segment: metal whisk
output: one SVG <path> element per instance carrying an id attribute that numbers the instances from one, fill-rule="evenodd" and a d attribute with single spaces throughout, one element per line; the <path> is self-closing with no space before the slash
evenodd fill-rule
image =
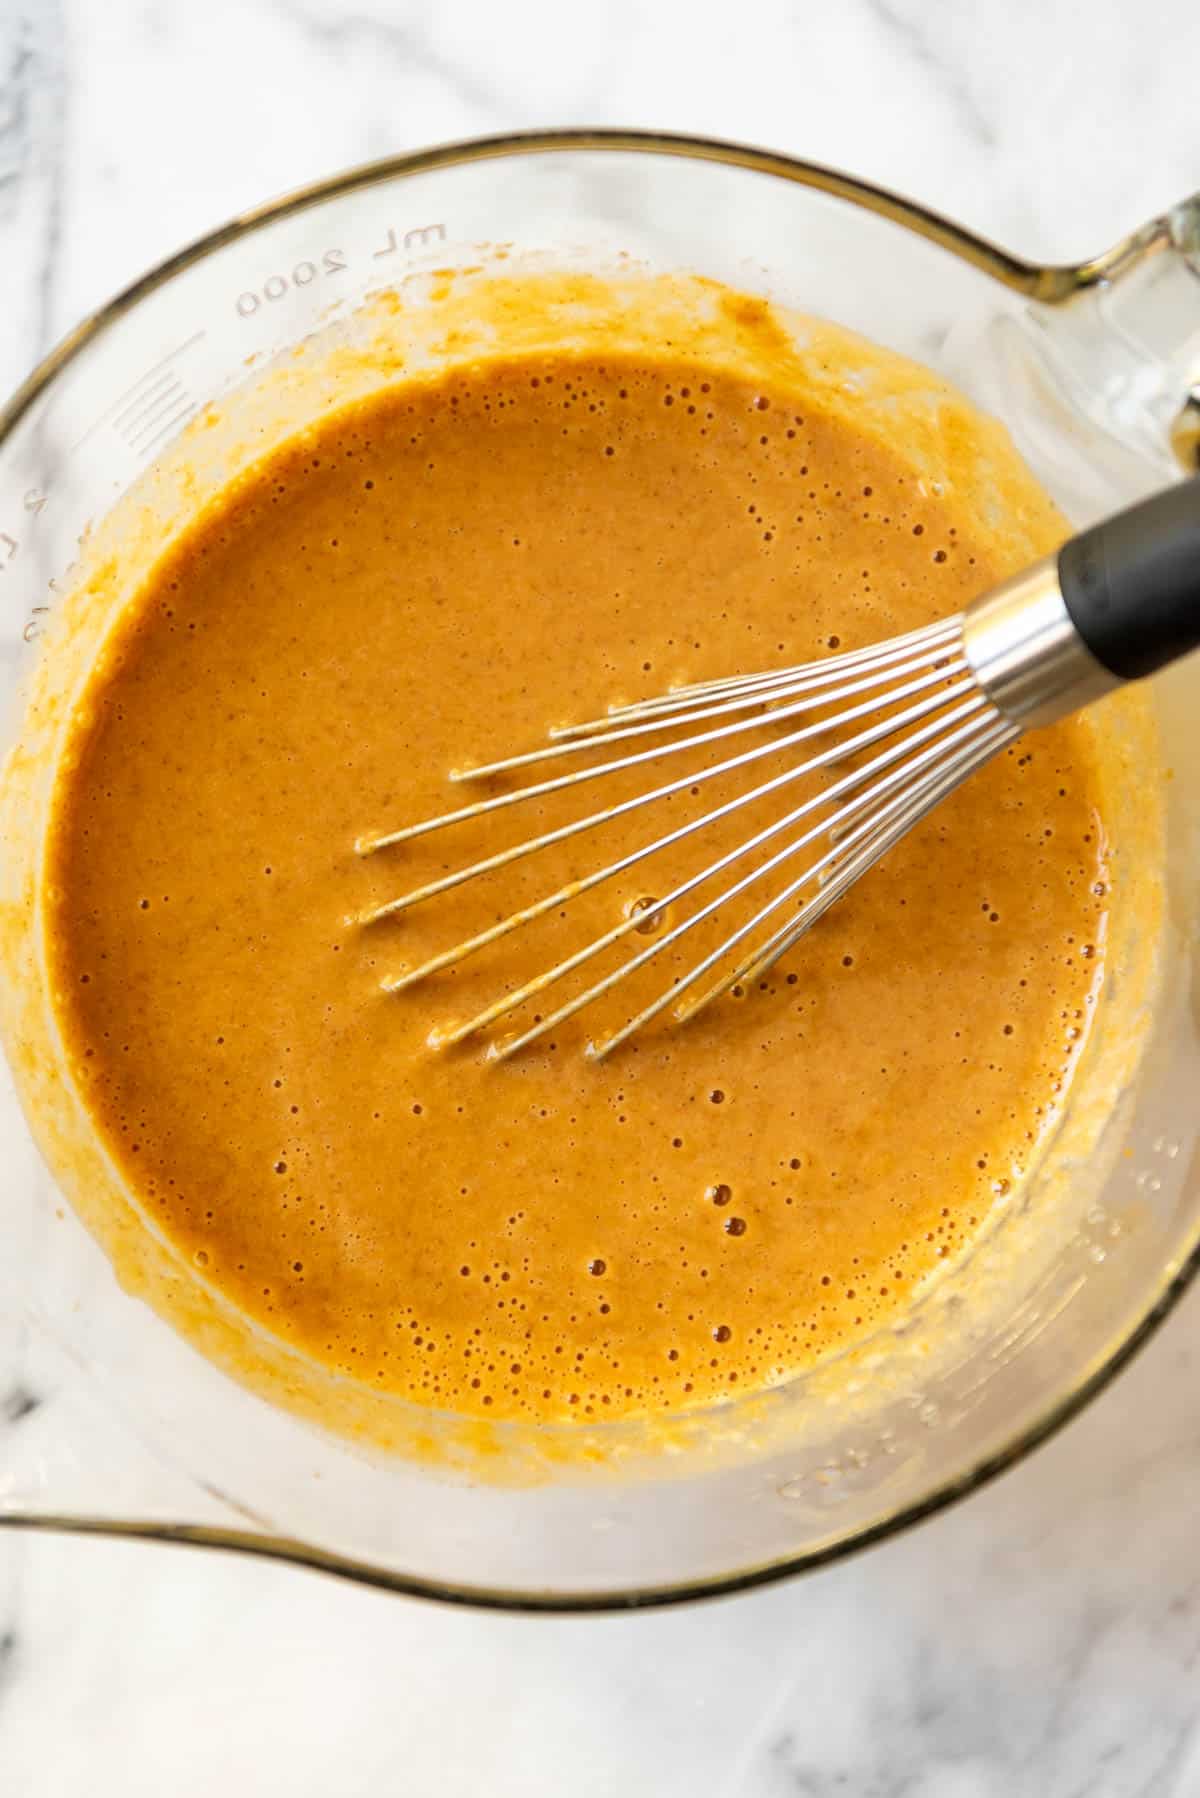
<path id="1" fill-rule="evenodd" d="M 873 646 L 803 665 L 680 687 L 659 698 L 613 706 L 604 718 L 553 730 L 546 746 L 451 775 L 458 782 L 477 781 L 550 762 L 567 770 L 399 829 L 360 838 L 355 847 L 362 856 L 486 814 L 644 766 L 648 788 L 449 873 L 361 914 L 365 926 L 595 827 L 744 770 L 767 777 L 628 852 L 501 918 L 488 928 L 383 981 L 386 992 L 402 991 L 758 801 L 778 802 L 778 815 L 639 910 L 466 1020 L 431 1032 L 430 1044 L 445 1047 L 481 1032 L 617 944 L 691 904 L 678 921 L 520 1033 L 489 1044 L 492 1058 L 512 1056 L 627 979 L 777 870 L 784 884 L 696 963 L 586 1053 L 603 1058 L 670 1005 L 682 1022 L 731 989 L 762 976 L 883 855 L 938 803 L 1026 729 L 1052 722 L 1200 646 L 1200 476 L 1097 525 L 949 619 Z M 789 807 L 788 788 L 834 777 Z M 570 764 L 599 750 L 610 752 L 579 767 Z"/>

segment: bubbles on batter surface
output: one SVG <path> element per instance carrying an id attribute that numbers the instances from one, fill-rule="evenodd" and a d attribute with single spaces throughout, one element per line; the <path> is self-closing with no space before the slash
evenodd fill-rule
<path id="1" fill-rule="evenodd" d="M 311 1313 L 289 1296 L 302 1283 L 315 1288 L 333 1267 L 364 1275 L 356 1300 L 320 1312 L 318 1350 L 353 1377 L 454 1409 L 562 1417 L 680 1408 L 790 1371 L 894 1313 L 898 1292 L 959 1250 L 992 1202 L 1007 1197 L 1019 1175 L 967 1130 L 947 1164 L 961 1184 L 940 1214 L 899 1216 L 871 1263 L 838 1244 L 838 1209 L 862 1203 L 851 1144 L 833 1151 L 794 1126 L 783 1102 L 764 1119 L 755 1108 L 756 1083 L 722 1061 L 697 1070 L 689 1109 L 659 1116 L 652 1081 L 620 1071 L 628 1086 L 605 1090 L 605 1121 L 622 1141 L 610 1192 L 568 1262 L 543 1235 L 545 1217 L 531 1191 L 534 1227 L 484 1216 L 485 1157 L 424 1190 L 422 1173 L 442 1125 L 436 1087 L 365 1101 L 360 1126 L 393 1145 L 395 1228 L 422 1232 L 424 1203 L 452 1221 L 456 1202 L 469 1225 L 446 1240 L 439 1272 L 421 1262 L 427 1297 L 372 1289 L 370 1234 L 348 1228 L 335 1196 L 314 1205 L 303 1175 L 311 1160 L 332 1166 L 336 1155 L 305 1092 L 304 1119 L 280 1089 L 279 1160 L 259 1163 L 276 1233 L 226 1270 L 269 1307 L 273 1328 L 296 1330 Z M 850 650 L 898 623 L 886 576 L 900 564 L 931 614 L 949 609 L 969 556 L 936 504 L 882 466 L 837 461 L 815 409 L 678 367 L 624 365 L 618 370 L 543 365 L 502 380 L 464 376 L 438 407 L 412 408 L 403 430 L 414 479 L 434 478 L 447 464 L 448 433 L 502 432 L 550 412 L 564 458 L 581 446 L 615 491 L 637 466 L 651 431 L 669 432 L 672 443 L 736 468 L 739 543 L 768 579 L 793 582 L 855 522 L 867 523 L 883 547 L 857 554 L 812 604 L 788 614 L 774 601 L 746 623 L 739 654 L 767 659 Z M 1007 796 L 1029 825 L 1023 851 L 1038 883 L 1061 873 L 1063 835 L 1083 837 L 1072 771 L 1058 777 L 1049 814 L 1041 801 L 1040 761 L 1011 758 Z M 833 987 L 820 985 L 808 955 L 770 986 L 774 1004 L 802 1007 L 808 1037 L 760 1034 L 801 1069 L 830 1026 Z M 1040 997 L 1014 985 L 1002 1015 L 1013 1022 L 970 1046 L 970 1082 L 997 1081 L 1030 1050 Z M 621 674 L 655 683 L 676 677 L 676 658 L 710 656 L 710 633 L 697 617 L 670 647 L 631 639 Z M 875 979 L 881 952 L 855 936 L 828 958 L 838 994 Z M 536 1104 L 505 1118 L 488 1109 L 488 1153 L 543 1128 L 554 1139 L 554 1108 Z M 1020 922 L 975 892 L 968 901 L 982 959 L 999 953 Z M 393 504 L 401 465 L 382 456 L 354 475 L 363 513 Z M 1088 917 L 1059 955 L 1066 990 L 1077 991 L 1082 964 L 1102 961 L 1103 936 Z M 520 568 L 537 550 L 537 525 L 498 517 L 493 552 Z M 1058 1016 L 1039 1097 L 1049 1102 L 1083 1024 Z M 200 1197 L 161 1206 L 202 1235 L 215 1269 L 221 1222 Z M 802 1239 L 808 1246 L 794 1291 L 771 1291 L 770 1259 Z M 137 1113 L 121 1127 L 163 1181 L 171 1158 Z M 1107 875 L 1081 840 L 1073 877 L 1088 903 L 1105 900 Z M 319 483 L 341 454 L 370 448 L 326 437 L 312 467 L 288 478 Z M 311 557 L 347 561 L 351 520 L 307 547 Z M 890 1052 L 863 1064 L 869 1079 L 905 1077 Z M 740 1130 L 762 1134 L 761 1156 L 741 1158 Z M 759 991 L 752 982 L 738 1016 L 753 1016 Z M 105 977 L 89 959 L 87 993 Z M 147 935 L 161 915 L 147 896 Z"/>

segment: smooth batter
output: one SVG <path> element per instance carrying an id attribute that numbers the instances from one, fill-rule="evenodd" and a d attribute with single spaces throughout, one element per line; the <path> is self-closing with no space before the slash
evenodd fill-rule
<path id="1" fill-rule="evenodd" d="M 960 1250 L 1025 1169 L 1078 1060 L 1102 965 L 1107 881 L 1092 736 L 1077 724 L 1038 734 L 1001 758 L 888 857 L 763 983 L 680 1030 L 663 1023 L 599 1066 L 580 1055 L 585 1038 L 627 1014 L 634 994 L 499 1067 L 473 1045 L 439 1056 L 425 1044 L 431 1024 L 479 1007 L 611 923 L 693 863 L 610 884 L 538 928 L 405 995 L 383 996 L 379 980 L 646 837 L 642 819 L 366 930 L 347 921 L 366 907 L 533 829 L 549 808 L 359 858 L 355 838 L 454 804 L 445 772 L 540 741 L 548 725 L 687 679 L 776 666 L 867 642 L 951 611 L 1009 569 L 995 542 L 905 462 L 796 388 L 745 382 L 666 352 L 655 358 L 552 356 L 489 361 L 343 409 L 218 498 L 144 580 L 91 680 L 60 775 L 46 875 L 48 946 L 69 1061 L 122 1174 L 199 1271 L 249 1316 L 325 1365 L 416 1401 L 479 1417 L 655 1414 L 772 1382 L 906 1308 L 921 1278 Z M 640 991 L 647 997 L 700 952 L 688 945 Z M 1060 528 L 1047 504 L 1040 547 Z M 705 857 L 734 840 L 713 831 Z"/>

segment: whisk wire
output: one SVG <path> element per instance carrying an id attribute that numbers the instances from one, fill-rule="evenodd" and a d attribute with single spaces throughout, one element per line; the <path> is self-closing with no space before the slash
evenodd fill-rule
<path id="1" fill-rule="evenodd" d="M 861 821 L 858 827 L 841 837 L 832 855 L 830 877 L 801 911 L 709 989 L 677 1010 L 677 1022 L 687 1021 L 740 982 L 760 978 L 808 932 L 830 906 L 914 826 L 999 749 L 1020 733 L 1001 719 L 962 748 L 952 763 L 929 775 L 907 794 Z M 618 1045 L 615 1037 L 605 1044 L 605 1050 Z M 853 855 L 846 854 L 858 839 L 858 847 Z M 733 946 L 731 938 L 722 949 Z"/>
<path id="2" fill-rule="evenodd" d="M 837 684 L 830 692 L 811 693 L 807 688 L 793 683 L 773 699 L 770 710 L 712 731 L 658 745 L 642 755 L 645 760 L 677 752 L 808 712 L 880 686 L 889 681 L 911 673 L 918 676 L 918 686 L 900 687 L 889 697 L 898 699 L 967 666 L 960 657 L 955 665 L 929 670 L 928 659 L 919 657 L 899 667 L 873 671 L 866 676 Z M 662 731 L 670 720 L 649 719 L 587 739 L 558 741 L 505 759 L 454 774 L 451 778 L 460 782 L 510 773 L 520 768 Z M 691 711 L 686 718 L 688 725 L 765 703 L 761 695 Z M 602 764 L 566 778 L 592 779 L 635 763 L 633 759 Z M 523 790 L 529 796 L 554 789 L 547 783 Z M 842 713 L 838 719 L 823 722 L 816 728 L 826 729 L 854 714 Z M 878 702 L 869 701 L 865 709 L 870 709 Z"/>
<path id="3" fill-rule="evenodd" d="M 663 697 L 700 696 L 719 689 L 730 689 L 767 680 L 785 679 L 796 675 L 807 676 L 827 672 L 836 667 L 840 671 L 856 668 L 864 663 L 887 660 L 918 645 L 930 652 L 940 642 L 961 639 L 963 615 L 959 613 L 855 650 L 842 651 L 827 660 L 794 665 L 785 670 L 765 671 L 750 674 L 718 677 L 711 680 L 685 684 L 656 700 L 631 702 L 633 706 L 659 704 Z M 617 713 L 630 708 L 625 704 L 609 708 Z"/>
<path id="4" fill-rule="evenodd" d="M 691 771 L 650 791 L 601 809 L 438 878 L 359 915 L 358 923 L 373 923 L 551 845 L 688 788 L 696 786 L 848 724 L 879 709 L 874 701 L 864 701 L 838 714 L 749 749 L 723 761 Z M 631 756 L 502 795 L 369 841 L 358 853 L 365 854 L 451 824 L 480 816 L 522 800 L 543 795 L 633 767 L 685 747 L 696 746 L 761 725 L 761 719 L 751 719 L 678 743 L 636 752 Z M 965 665 L 940 670 L 901 685 L 887 696 L 889 704 L 936 686 L 965 671 Z M 903 716 L 884 719 L 873 735 L 888 734 L 904 722 Z M 838 757 L 855 752 L 848 743 L 837 750 Z M 936 694 L 930 704 L 942 704 L 944 695 Z"/>
<path id="5" fill-rule="evenodd" d="M 562 747 L 579 739 L 603 740 L 614 740 L 621 734 L 613 725 L 629 721 L 644 730 L 659 727 L 676 712 L 687 712 L 689 723 L 716 714 L 718 700 L 722 711 L 732 711 L 796 695 L 814 693 L 828 687 L 836 690 L 811 701 L 812 705 L 837 701 L 846 695 L 900 676 L 903 672 L 929 667 L 929 648 L 934 641 L 950 640 L 952 633 L 937 632 L 916 654 L 911 644 L 891 645 L 872 654 L 857 652 L 853 669 L 795 668 L 764 675 L 741 677 L 699 688 L 681 687 L 664 697 L 613 708 L 602 718 L 555 728 L 548 733 L 553 743 Z M 517 765 L 515 759 L 461 775 L 460 779 Z M 846 673 L 869 676 L 853 686 L 846 682 Z M 714 704 L 714 711 L 696 710 L 697 703 Z"/>
<path id="6" fill-rule="evenodd" d="M 566 884 L 424 962 L 383 981 L 384 990 L 396 993 L 466 958 L 514 930 L 742 808 L 879 740 L 879 730 L 862 732 L 850 742 L 825 751 L 681 825 L 589 875 Z M 985 703 L 973 694 L 950 712 L 927 723 L 859 769 L 850 772 L 786 816 L 732 850 L 658 901 L 655 910 L 665 911 L 702 882 L 818 806 L 830 805 Z M 636 915 L 616 926 L 530 986 L 508 996 L 466 1025 L 435 1033 L 442 1044 L 458 1041 L 518 1004 L 534 990 L 540 990 L 612 942 L 643 925 Z M 896 729 L 914 721 L 930 708 L 924 704 L 894 721 Z"/>
<path id="7" fill-rule="evenodd" d="M 585 1052 L 593 1059 L 602 1059 L 667 1008 L 678 995 L 713 968 L 772 915 L 820 877 L 823 870 L 836 861 L 861 837 L 873 842 L 877 831 L 881 839 L 890 835 L 880 827 L 890 815 L 907 808 L 916 794 L 924 794 L 942 778 L 938 770 L 886 804 L 876 804 L 877 794 L 870 794 L 868 816 L 849 833 L 841 845 L 831 847 L 689 970 L 624 1025 L 599 1043 L 589 1043 Z M 834 890 L 836 877 L 803 908 L 800 917 L 789 922 L 780 934 L 781 944 L 765 965 L 775 961 L 789 944 L 805 933 L 844 888 Z M 738 970 L 722 980 L 692 1005 L 677 1013 L 678 1022 L 695 1015 L 720 994 L 730 989 L 760 960 L 765 944 Z M 761 875 L 771 871 L 822 833 L 819 829 L 805 833 L 720 898 L 719 903 L 743 890 Z M 906 823 L 864 863 L 864 872 L 907 827 Z M 911 777 L 914 765 L 908 765 L 887 778 L 892 785 Z M 943 752 L 943 743 L 915 760 L 919 766 Z M 526 1033 L 519 1046 L 524 1046 L 540 1033 Z M 973 720 L 963 728 L 974 733 L 979 725 Z"/>
<path id="8" fill-rule="evenodd" d="M 651 903 L 663 921 L 711 881 L 719 888 L 639 949 L 518 1033 L 489 1044 L 488 1057 L 503 1060 L 529 1046 L 681 943 L 692 932 L 823 839 L 826 847 L 619 1028 L 586 1046 L 587 1055 L 600 1061 L 673 1004 L 678 1021 L 693 1017 L 741 981 L 759 978 L 921 817 L 1017 732 L 982 689 L 966 656 L 962 615 L 819 663 L 683 686 L 659 698 L 616 705 L 604 717 L 557 728 L 540 747 L 453 775 L 458 781 L 485 779 L 593 751 L 590 762 L 391 831 L 362 837 L 354 847 L 364 855 L 528 801 L 544 799 L 684 753 L 717 750 L 717 759 L 577 817 L 450 871 L 359 914 L 361 924 L 376 922 L 533 854 L 707 782 L 749 771 L 766 757 L 789 757 L 783 769 L 523 905 L 459 942 L 383 980 L 385 991 L 400 993 L 735 814 L 839 763 L 851 763 L 825 786 L 708 861 Z M 462 1043 L 528 1003 L 647 925 L 636 908 L 549 967 L 512 988 L 469 1017 L 431 1030 L 433 1047 Z M 741 736 L 766 730 L 768 739 L 739 746 Z"/>
<path id="9" fill-rule="evenodd" d="M 826 832 L 829 820 L 821 820 L 681 921 L 662 937 L 514 1039 L 492 1048 L 493 1057 L 505 1058 L 532 1043 L 677 942 L 729 901 L 736 898 Z M 818 804 L 824 804 L 910 751 L 913 741 L 907 738 L 898 751 L 886 752 L 870 766 L 845 777 L 836 788 L 809 801 L 769 825 L 655 903 L 664 912 L 705 881 L 798 822 Z M 440 1039 L 446 1043 L 460 1041 L 495 1020 L 582 963 L 635 925 L 636 919 L 610 931 L 545 974 L 494 1003 L 487 1010 Z M 674 995 L 724 954 L 798 887 L 808 883 L 839 851 L 831 849 L 786 892 L 763 909 L 743 930 L 726 939 L 693 973 L 684 977 L 612 1040 L 611 1046 L 662 1010 Z M 945 752 L 945 739 L 940 735 L 935 743 L 842 807 L 845 816 L 864 806 L 875 817 L 882 795 Z M 984 702 L 978 696 L 965 702 L 959 714 L 975 712 Z M 590 1046 L 588 1053 L 598 1056 L 608 1052 L 609 1043 L 602 1050 Z M 947 722 L 944 718 L 936 725 L 940 734 Z"/>

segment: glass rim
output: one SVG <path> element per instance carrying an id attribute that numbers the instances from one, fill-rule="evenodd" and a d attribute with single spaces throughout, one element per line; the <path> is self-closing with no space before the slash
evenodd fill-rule
<path id="1" fill-rule="evenodd" d="M 450 142 L 353 166 L 244 211 L 163 259 L 81 320 L 40 360 L 0 410 L 0 453 L 25 416 L 64 369 L 146 298 L 192 265 L 254 232 L 330 200 L 403 177 L 503 158 L 577 152 L 625 153 L 697 161 L 772 176 L 846 202 L 911 231 L 1033 302 L 1056 306 L 1115 274 L 1159 228 L 1153 220 L 1097 257 L 1069 265 L 1028 262 L 936 212 L 880 186 L 824 165 L 729 140 L 655 131 L 581 127 L 509 133 Z M 1169 1268 L 1137 1321 L 1101 1359 L 996 1450 L 845 1538 L 719 1574 L 626 1590 L 549 1591 L 483 1587 L 401 1572 L 267 1531 L 45 1511 L 0 1513 L 0 1529 L 89 1535 L 218 1549 L 309 1568 L 374 1588 L 469 1608 L 524 1614 L 590 1614 L 656 1608 L 742 1592 L 832 1564 L 923 1521 L 978 1490 L 1046 1442 L 1098 1395 L 1149 1340 L 1200 1271 L 1200 1229 L 1183 1259 Z"/>
<path id="2" fill-rule="evenodd" d="M 490 160 L 560 152 L 636 153 L 712 163 L 773 176 L 848 202 L 916 233 L 1029 299 L 1055 306 L 1114 274 L 1157 228 L 1155 220 L 1096 257 L 1069 264 L 1031 263 L 936 211 L 882 186 L 825 165 L 731 140 L 651 130 L 583 127 L 535 130 L 456 140 L 363 163 L 303 185 L 238 214 L 164 258 L 81 319 L 37 363 L 0 410 L 0 446 L 46 387 L 91 341 L 118 322 L 137 303 L 196 262 L 257 230 L 331 199 L 398 178 Z"/>

